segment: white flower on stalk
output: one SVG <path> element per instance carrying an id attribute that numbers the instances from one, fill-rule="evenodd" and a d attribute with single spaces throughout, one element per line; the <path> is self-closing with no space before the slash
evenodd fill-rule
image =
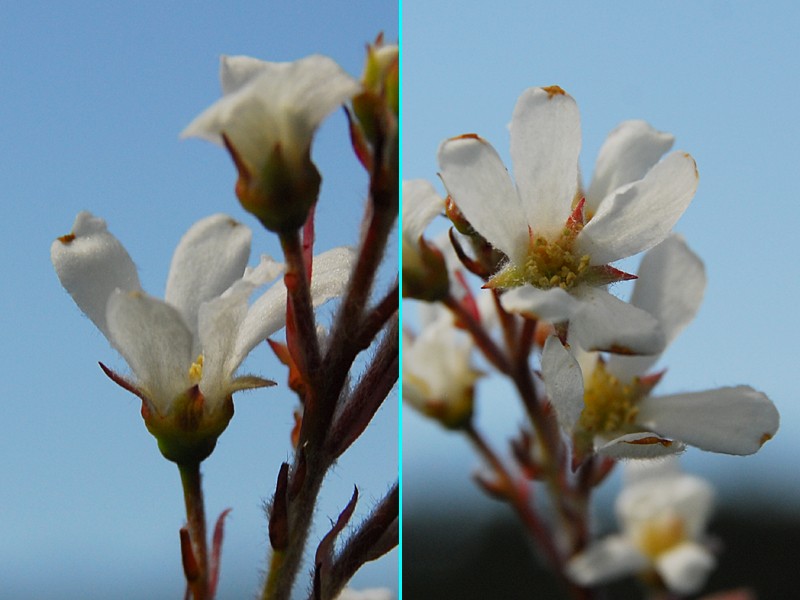
<path id="1" fill-rule="evenodd" d="M 633 357 L 612 355 L 606 360 L 597 353 L 585 353 L 573 344 L 571 354 L 554 335 L 547 340 L 542 357 L 542 373 L 547 391 L 562 427 L 573 435 L 579 457 L 593 451 L 619 458 L 643 458 L 679 452 L 688 444 L 709 451 L 739 455 L 753 454 L 777 432 L 780 415 L 766 395 L 748 386 L 725 387 L 699 392 L 654 396 L 650 392 L 664 373 L 647 374 L 660 355 Z M 680 237 L 673 235 L 643 256 L 631 303 L 657 318 L 669 344 L 692 319 L 701 303 L 706 281 L 703 264 Z"/>
<path id="2" fill-rule="evenodd" d="M 439 249 L 423 238 L 424 230 L 436 216 L 444 211 L 444 200 L 436 192 L 429 182 L 422 180 L 403 181 L 402 191 L 403 195 L 401 224 L 402 243 L 403 296 L 430 301 L 440 300 L 447 295 L 449 286 L 448 272 L 444 257 Z"/>
<path id="3" fill-rule="evenodd" d="M 471 366 L 472 340 L 466 333 L 455 328 L 452 317 L 446 310 L 436 306 L 425 313 L 429 320 L 424 324 L 420 333 L 415 337 L 404 331 L 403 338 L 403 374 L 402 389 L 403 399 L 423 414 L 437 420 L 448 428 L 458 428 L 468 423 L 472 417 L 475 381 L 483 374 Z"/>
<path id="4" fill-rule="evenodd" d="M 595 586 L 629 575 L 639 574 L 646 578 L 653 573 L 657 574 L 664 587 L 677 594 L 686 595 L 699 592 L 716 563 L 715 558 L 705 545 L 704 534 L 713 506 L 713 490 L 706 480 L 679 472 L 676 463 L 665 459 L 657 463 L 646 463 L 650 469 L 635 474 L 626 484 L 616 501 L 616 513 L 622 532 L 596 542 L 570 560 L 566 567 L 566 573 L 576 583 L 583 586 Z"/>
<path id="5" fill-rule="evenodd" d="M 227 425 L 233 411 L 231 396 L 234 392 L 275 384 L 259 377 L 235 374 L 251 349 L 285 325 L 286 289 L 280 279 L 248 307 L 248 299 L 256 288 L 278 277 L 284 266 L 265 256 L 256 268 L 246 269 L 250 252 L 251 230 L 221 213 L 201 220 L 191 227 L 178 244 L 171 263 L 164 301 L 143 292 L 135 265 L 121 243 L 108 231 L 104 220 L 82 211 L 77 217 L 70 234 L 53 241 L 50 254 L 60 281 L 79 306 L 127 361 L 135 379 L 130 382 L 104 368 L 114 380 L 142 398 L 146 427 L 157 437 L 164 456 L 178 462 L 187 458 L 182 452 L 192 455 L 211 452 L 217 437 Z M 337 248 L 315 258 L 312 296 L 316 306 L 341 293 L 353 258 L 349 249 Z"/>
<path id="6" fill-rule="evenodd" d="M 687 153 L 675 152 L 656 163 L 672 140 L 640 122 L 629 122 L 614 132 L 602 151 L 590 201 L 581 197 L 578 168 L 581 139 L 579 116 L 576 102 L 559 87 L 527 89 L 518 100 L 510 126 L 514 183 L 496 151 L 478 135 L 470 134 L 444 141 L 439 151 L 441 177 L 450 196 L 472 226 L 509 259 L 486 285 L 507 290 L 501 301 L 507 310 L 532 315 L 553 322 L 569 321 L 574 336 L 585 348 L 628 353 L 653 354 L 664 348 L 664 338 L 652 317 L 610 295 L 604 285 L 632 277 L 609 266 L 612 262 L 644 251 L 663 240 L 694 197 L 698 177 L 694 161 Z"/>
<path id="7" fill-rule="evenodd" d="M 182 133 L 181 137 L 198 137 L 227 146 L 239 171 L 237 194 L 245 209 L 257 215 L 271 230 L 302 226 L 309 206 L 317 199 L 320 177 L 310 158 L 310 151 L 313 135 L 326 117 L 360 90 L 360 85 L 333 60 L 322 55 L 313 55 L 293 62 L 283 63 L 267 62 L 245 56 L 222 56 L 220 74 L 223 97 L 192 121 Z"/>

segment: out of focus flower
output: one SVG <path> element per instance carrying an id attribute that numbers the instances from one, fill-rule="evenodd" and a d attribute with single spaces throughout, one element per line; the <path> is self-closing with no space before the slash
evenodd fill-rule
<path id="1" fill-rule="evenodd" d="M 249 375 L 236 375 L 237 369 L 253 348 L 285 324 L 286 290 L 280 279 L 248 307 L 248 299 L 256 288 L 278 277 L 284 266 L 265 256 L 254 269 L 246 269 L 250 252 L 251 230 L 221 213 L 198 221 L 182 238 L 172 259 L 164 301 L 146 294 L 142 289 L 135 265 L 122 245 L 107 229 L 105 221 L 86 212 L 78 214 L 71 233 L 52 242 L 51 259 L 61 282 L 77 304 L 124 357 L 134 375 L 131 382 L 105 368 L 110 377 L 142 399 L 142 414 L 149 431 L 157 438 L 162 453 L 173 462 L 200 461 L 208 455 L 233 414 L 232 394 L 238 391 L 271 385 L 275 382 Z M 352 258 L 351 250 L 339 248 L 316 257 L 311 292 L 317 305 L 341 293 Z"/>
<path id="2" fill-rule="evenodd" d="M 357 590 L 350 588 L 345 588 L 335 600 L 393 600 L 394 597 L 391 591 L 387 588 L 372 588 L 361 590 Z"/>
<path id="3" fill-rule="evenodd" d="M 571 354 L 555 336 L 546 342 L 542 360 L 543 378 L 562 427 L 572 433 L 579 455 L 594 451 L 620 458 L 641 458 L 681 452 L 685 443 L 709 451 L 740 455 L 753 454 L 777 432 L 780 415 L 766 395 L 748 386 L 727 387 L 699 392 L 654 396 L 649 394 L 664 373 L 646 374 L 660 355 L 632 357 L 611 355 L 606 362 L 598 353 L 586 353 L 573 345 Z M 700 306 L 706 282 L 703 263 L 678 236 L 672 236 L 644 255 L 631 302 L 657 318 L 669 344 L 692 319 Z"/>
<path id="4" fill-rule="evenodd" d="M 474 133 L 445 141 L 439 149 L 440 174 L 448 192 L 467 220 L 481 235 L 509 258 L 485 285 L 506 290 L 501 301 L 507 310 L 528 314 L 552 322 L 568 322 L 573 336 L 586 349 L 651 355 L 664 349 L 664 337 L 652 316 L 615 298 L 604 289 L 607 284 L 632 277 L 610 266 L 612 262 L 646 250 L 664 239 L 694 196 L 698 178 L 695 163 L 689 155 L 678 151 L 655 163 L 664 151 L 664 137 L 644 125 L 626 125 L 611 136 L 602 153 L 589 211 L 578 185 L 578 158 L 581 142 L 579 115 L 575 101 L 558 86 L 525 90 L 518 101 L 510 124 L 512 158 L 516 182 L 512 182 L 495 149 Z"/>
<path id="5" fill-rule="evenodd" d="M 596 542 L 570 560 L 566 568 L 567 575 L 582 587 L 598 585 L 629 575 L 638 574 L 650 581 L 654 573 L 661 584 L 671 591 L 682 595 L 695 593 L 701 589 L 717 561 L 705 545 L 705 530 L 713 509 L 713 490 L 705 480 L 679 472 L 676 462 L 665 459 L 656 463 L 646 463 L 646 472 L 634 462 L 639 471 L 629 479 L 616 501 L 617 518 L 622 532 Z"/>
<path id="6" fill-rule="evenodd" d="M 423 180 L 403 181 L 402 226 L 402 252 L 403 296 L 430 301 L 441 299 L 447 295 L 449 287 L 448 271 L 443 254 L 440 250 L 423 238 L 424 231 L 433 218 L 444 211 L 444 200 L 438 196 L 430 183 Z"/>
<path id="7" fill-rule="evenodd" d="M 286 63 L 265 62 L 246 56 L 222 57 L 220 74 L 223 97 L 196 118 L 182 133 L 182 137 L 199 137 L 227 146 L 239 172 L 236 192 L 244 208 L 258 217 L 268 229 L 279 232 L 299 228 L 305 221 L 309 209 L 316 201 L 319 192 L 320 176 L 310 157 L 312 138 L 323 119 L 357 92 L 360 86 L 331 59 L 320 55 L 313 55 L 294 62 Z"/>

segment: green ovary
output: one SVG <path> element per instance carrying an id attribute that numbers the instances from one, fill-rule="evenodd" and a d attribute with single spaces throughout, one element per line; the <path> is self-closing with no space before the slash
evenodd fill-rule
<path id="1" fill-rule="evenodd" d="M 634 378 L 630 383 L 624 384 L 619 379 L 608 372 L 603 362 L 599 361 L 585 386 L 584 397 L 585 406 L 580 416 L 579 425 L 582 430 L 597 433 L 604 433 L 618 431 L 633 423 L 639 411 L 638 404 L 645 394 L 638 378 Z"/>

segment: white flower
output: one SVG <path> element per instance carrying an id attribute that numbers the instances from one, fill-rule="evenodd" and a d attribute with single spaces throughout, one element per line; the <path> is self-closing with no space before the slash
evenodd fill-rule
<path id="1" fill-rule="evenodd" d="M 635 574 L 645 575 L 654 571 L 669 590 L 682 595 L 696 593 L 703 585 L 717 561 L 704 544 L 703 535 L 713 507 L 713 490 L 705 480 L 679 472 L 675 464 L 665 459 L 657 463 L 649 463 L 652 473 L 641 472 L 626 484 L 617 499 L 616 510 L 622 533 L 610 536 L 593 544 L 570 560 L 566 568 L 567 575 L 579 585 L 594 586 L 625 576 Z"/>
<path id="2" fill-rule="evenodd" d="M 692 199 L 698 180 L 694 161 L 687 153 L 675 152 L 653 166 L 669 140 L 645 125 L 628 123 L 612 134 L 601 155 L 590 207 L 580 197 L 578 181 L 578 157 L 581 143 L 579 116 L 575 102 L 561 87 L 527 89 L 519 98 L 510 125 L 512 159 L 516 181 L 512 182 L 496 151 L 483 139 L 471 134 L 445 141 L 439 151 L 440 174 L 450 196 L 475 229 L 508 257 L 508 262 L 486 285 L 508 290 L 501 298 L 504 308 L 556 322 L 568 320 L 573 335 L 585 348 L 651 355 L 662 350 L 665 341 L 653 318 L 609 294 L 603 286 L 629 277 L 608 264 L 648 249 L 664 239 Z"/>
<path id="3" fill-rule="evenodd" d="M 571 354 L 554 336 L 545 343 L 542 360 L 542 372 L 547 391 L 563 428 L 573 434 L 579 454 L 593 451 L 620 458 L 643 458 L 679 452 L 688 444 L 709 451 L 740 455 L 752 454 L 776 433 L 779 423 L 778 411 L 766 395 L 747 386 L 726 387 L 700 392 L 655 396 L 649 394 L 663 374 L 646 375 L 660 355 L 633 357 L 611 355 L 606 362 L 599 354 L 582 352 L 573 345 Z M 696 314 L 703 296 L 706 280 L 702 262 L 678 236 L 672 236 L 644 256 L 631 300 L 633 304 L 653 315 L 659 322 L 668 342 L 672 341 Z"/>
<path id="4" fill-rule="evenodd" d="M 394 597 L 391 591 L 387 588 L 372 588 L 361 590 L 357 590 L 350 588 L 346 588 L 338 595 L 336 600 L 393 600 Z"/>
<path id="5" fill-rule="evenodd" d="M 403 376 L 402 389 L 403 399 L 424 414 L 439 421 L 447 427 L 457 428 L 468 422 L 472 417 L 474 394 L 474 385 L 481 373 L 472 367 L 470 359 L 473 346 L 472 340 L 465 332 L 457 330 L 449 313 L 438 307 L 433 307 L 426 313 L 430 320 L 423 325 L 421 333 L 415 338 L 403 331 Z"/>
<path id="6" fill-rule="evenodd" d="M 325 117 L 360 90 L 360 85 L 327 56 L 314 55 L 289 63 L 271 63 L 244 56 L 221 57 L 221 77 L 223 97 L 196 118 L 182 133 L 181 137 L 199 137 L 227 146 L 239 171 L 236 192 L 244 208 L 256 215 L 270 230 L 283 231 L 301 226 L 311 205 L 316 201 L 319 191 L 320 177 L 309 156 L 313 135 Z"/>
<path id="7" fill-rule="evenodd" d="M 263 61 L 245 56 L 225 56 L 221 57 L 220 76 L 224 96 L 191 122 L 182 133 L 181 137 L 199 137 L 223 145 L 223 133 L 252 172 L 257 173 L 267 161 L 276 146 L 280 146 L 286 160 L 294 165 L 301 163 L 310 146 L 313 135 L 323 119 L 360 89 L 358 82 L 341 69 L 337 63 L 328 57 L 313 55 L 293 62 L 279 63 Z"/>
<path id="8" fill-rule="evenodd" d="M 424 231 L 436 215 L 444 211 L 444 199 L 438 196 L 430 183 L 423 180 L 403 181 L 402 224 L 402 252 L 403 296 L 429 301 L 440 300 L 447 295 L 449 286 L 447 265 L 440 250 L 423 238 Z"/>
<path id="9" fill-rule="evenodd" d="M 135 265 L 119 241 L 107 231 L 106 222 L 83 211 L 77 217 L 71 233 L 55 240 L 51 248 L 51 258 L 60 280 L 82 311 L 89 317 L 126 360 L 136 380 L 132 384 L 116 376 L 115 380 L 141 397 L 146 423 L 157 438 L 160 420 L 167 424 L 181 415 L 191 403 L 198 421 L 197 429 L 203 430 L 203 424 L 224 427 L 232 414 L 231 395 L 240 390 L 272 385 L 270 381 L 251 376 L 236 376 L 236 371 L 252 349 L 285 324 L 286 290 L 280 279 L 249 307 L 247 300 L 256 288 L 279 276 L 284 266 L 265 256 L 255 269 L 246 269 L 250 251 L 251 231 L 222 213 L 210 216 L 193 225 L 179 243 L 172 260 L 164 300 L 147 295 L 141 288 Z M 315 258 L 312 294 L 317 305 L 341 293 L 348 275 L 351 251 L 339 247 Z"/>

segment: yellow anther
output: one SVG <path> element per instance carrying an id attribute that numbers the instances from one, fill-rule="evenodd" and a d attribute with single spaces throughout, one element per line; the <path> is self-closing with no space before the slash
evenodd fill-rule
<path id="1" fill-rule="evenodd" d="M 616 377 L 608 373 L 603 362 L 598 363 L 585 385 L 584 398 L 585 405 L 581 414 L 579 423 L 581 428 L 586 431 L 597 432 L 609 432 L 618 431 L 633 422 L 639 411 L 637 404 L 645 394 L 637 378 L 625 385 Z"/>
<path id="2" fill-rule="evenodd" d="M 194 363 L 190 366 L 189 371 L 189 379 L 193 385 L 199 383 L 202 377 L 202 372 L 204 357 L 201 353 L 197 358 Z"/>

